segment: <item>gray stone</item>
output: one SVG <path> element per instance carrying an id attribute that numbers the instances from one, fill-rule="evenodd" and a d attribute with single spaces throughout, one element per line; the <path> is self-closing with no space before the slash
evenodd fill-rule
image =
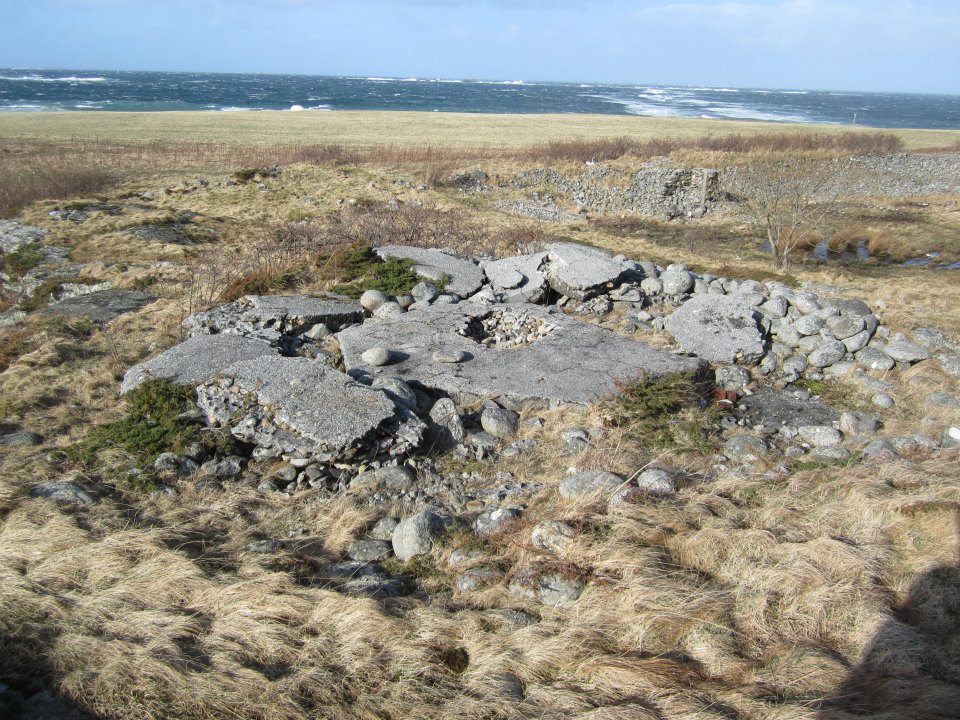
<path id="1" fill-rule="evenodd" d="M 724 444 L 723 453 L 731 461 L 743 464 L 752 463 L 765 457 L 770 451 L 769 445 L 761 438 L 753 435 L 739 435 L 730 439 Z"/>
<path id="2" fill-rule="evenodd" d="M 817 425 L 813 426 L 802 426 L 798 428 L 799 436 L 806 442 L 815 447 L 833 447 L 839 445 L 842 440 L 842 435 L 838 430 L 830 426 Z"/>
<path id="3" fill-rule="evenodd" d="M 865 458 L 872 459 L 892 459 L 900 457 L 894 446 L 889 441 L 883 440 L 873 440 L 862 449 L 862 453 Z"/>
<path id="4" fill-rule="evenodd" d="M 894 359 L 882 351 L 868 346 L 862 349 L 855 354 L 855 358 L 858 364 L 866 370 L 873 370 L 885 372 L 894 368 L 895 364 Z"/>
<path id="5" fill-rule="evenodd" d="M 757 313 L 737 295 L 721 296 L 699 295 L 687 302 L 667 318 L 665 326 L 684 350 L 714 363 L 755 363 L 764 355 L 764 341 L 757 324 Z"/>
<path id="6" fill-rule="evenodd" d="M 519 417 L 516 412 L 503 408 L 494 406 L 485 408 L 481 415 L 481 425 L 485 431 L 494 437 L 501 439 L 510 439 L 517 433 L 519 426 Z"/>
<path id="7" fill-rule="evenodd" d="M 460 363 L 469 359 L 468 355 L 465 351 L 459 350 L 454 350 L 448 351 L 438 350 L 433 353 L 433 361 L 441 363 Z"/>
<path id="8" fill-rule="evenodd" d="M 462 443 L 465 437 L 465 430 L 461 419 L 452 400 L 448 398 L 441 398 L 435 403 L 430 412 L 428 426 L 428 443 L 433 447 L 441 451 Z"/>
<path id="9" fill-rule="evenodd" d="M 668 295 L 679 296 L 687 293 L 693 288 L 694 280 L 690 272 L 682 265 L 670 265 L 666 269 L 660 276 L 660 280 L 663 286 L 663 292 Z"/>
<path id="10" fill-rule="evenodd" d="M 36 446 L 42 444 L 44 438 L 37 433 L 26 431 L 16 431 L 0 435 L 0 446 Z"/>
<path id="11" fill-rule="evenodd" d="M 190 338 L 148 361 L 136 365 L 126 372 L 121 387 L 121 393 L 127 393 L 147 379 L 154 378 L 166 379 L 178 384 L 195 386 L 213 378 L 220 372 L 240 362 L 267 356 L 276 356 L 276 351 L 264 342 L 230 334 L 200 335 Z"/>
<path id="12" fill-rule="evenodd" d="M 503 573 L 499 571 L 489 568 L 478 567 L 466 570 L 457 578 L 457 589 L 461 592 L 468 592 L 477 590 L 483 587 L 499 583 L 503 578 Z"/>
<path id="13" fill-rule="evenodd" d="M 622 263 L 614 259 L 606 252 L 592 247 L 571 243 L 553 243 L 548 247 L 547 262 L 545 275 L 551 287 L 563 295 L 583 301 L 619 285 L 620 278 L 627 271 Z"/>
<path id="14" fill-rule="evenodd" d="M 193 474 L 199 470 L 199 466 L 194 460 L 172 452 L 166 452 L 159 455 L 154 462 L 153 466 L 155 470 L 161 473 L 168 473 L 180 477 L 186 477 Z"/>
<path id="15" fill-rule="evenodd" d="M 155 301 L 155 297 L 147 293 L 133 290 L 119 289 L 108 289 L 77 296 L 50 306 L 44 310 L 45 314 L 78 316 L 87 318 L 95 322 L 102 323 L 108 322 L 122 315 L 136 311 Z"/>
<path id="16" fill-rule="evenodd" d="M 948 352 L 936 353 L 935 358 L 945 373 L 956 378 L 960 378 L 960 355 Z"/>
<path id="17" fill-rule="evenodd" d="M 42 243 L 49 233 L 46 229 L 34 226 L 27 225 L 17 220 L 0 220 L 0 253 L 13 253 L 25 245 Z"/>
<path id="18" fill-rule="evenodd" d="M 199 468 L 205 477 L 220 479 L 235 479 L 241 474 L 246 460 L 240 456 L 232 455 L 219 459 L 213 459 L 203 463 Z"/>
<path id="19" fill-rule="evenodd" d="M 951 449 L 960 447 L 960 427 L 955 426 L 951 426 L 943 430 L 941 437 L 941 447 L 944 449 Z"/>
<path id="20" fill-rule="evenodd" d="M 897 362 L 912 363 L 928 359 L 931 355 L 926 349 L 918 345 L 905 340 L 893 340 L 884 347 L 883 351 Z"/>
<path id="21" fill-rule="evenodd" d="M 818 311 L 821 307 L 817 297 L 811 293 L 801 292 L 794 295 L 791 300 L 791 304 L 801 313 L 805 315 Z"/>
<path id="22" fill-rule="evenodd" d="M 414 286 L 410 292 L 410 293 L 414 300 L 418 302 L 431 303 L 440 293 L 439 289 L 431 283 L 421 282 Z"/>
<path id="23" fill-rule="evenodd" d="M 54 481 L 39 485 L 30 490 L 30 496 L 34 498 L 44 498 L 49 499 L 59 504 L 93 505 L 97 499 L 95 494 L 89 491 L 78 483 L 70 481 Z"/>
<path id="24" fill-rule="evenodd" d="M 862 317 L 854 315 L 842 315 L 830 319 L 826 324 L 836 339 L 843 340 L 865 331 L 865 324 Z"/>
<path id="25" fill-rule="evenodd" d="M 192 227 L 186 223 L 164 223 L 162 224 L 145 224 L 123 230 L 123 234 L 131 237 L 165 244 L 182 245 L 193 245 L 194 241 L 191 236 Z"/>
<path id="26" fill-rule="evenodd" d="M 564 448 L 567 453 L 575 454 L 584 451 L 589 447 L 589 434 L 582 428 L 568 428 L 561 431 L 561 438 L 564 443 Z"/>
<path id="27" fill-rule="evenodd" d="M 849 337 L 845 338 L 841 341 L 848 352 L 853 353 L 865 348 L 870 339 L 870 334 L 866 329 Z"/>
<path id="28" fill-rule="evenodd" d="M 505 302 L 510 303 L 528 302 L 537 303 L 545 299 L 548 289 L 547 280 L 543 270 L 547 257 L 547 253 L 536 253 L 538 254 L 506 258 L 487 263 L 484 267 L 484 271 L 494 289 L 502 294 Z"/>
<path id="29" fill-rule="evenodd" d="M 377 521 L 369 533 L 369 537 L 374 540 L 392 541 L 393 533 L 399 523 L 395 518 L 389 517 L 384 517 Z"/>
<path id="30" fill-rule="evenodd" d="M 799 347 L 802 337 L 793 324 L 784 323 L 776 330 L 776 337 L 778 341 L 786 346 L 793 348 Z"/>
<path id="31" fill-rule="evenodd" d="M 750 376 L 748 372 L 740 367 L 732 366 L 719 367 L 715 371 L 715 381 L 717 386 L 723 389 L 737 391 L 741 390 L 749 384 L 750 380 Z"/>
<path id="32" fill-rule="evenodd" d="M 378 482 L 384 486 L 387 490 L 396 491 L 401 491 L 410 489 L 414 484 L 416 480 L 416 474 L 413 469 L 408 466 L 391 466 L 382 467 L 374 471 Z"/>
<path id="33" fill-rule="evenodd" d="M 835 340 L 826 340 L 815 350 L 808 357 L 808 361 L 811 366 L 815 368 L 824 368 L 839 362 L 846 356 L 846 349 L 843 344 Z"/>
<path id="34" fill-rule="evenodd" d="M 648 296 L 655 296 L 661 294 L 663 291 L 663 284 L 658 278 L 648 277 L 641 281 L 640 288 L 643 293 Z"/>
<path id="35" fill-rule="evenodd" d="M 911 333 L 911 337 L 916 344 L 929 350 L 948 349 L 951 347 L 949 342 L 943 332 L 933 328 L 923 328 L 915 328 Z"/>
<path id="36" fill-rule="evenodd" d="M 343 330 L 337 335 L 347 371 L 363 370 L 360 353 L 376 344 L 392 347 L 398 358 L 391 368 L 410 383 L 448 395 L 459 405 L 464 406 L 482 398 L 493 398 L 516 409 L 521 405 L 545 407 L 565 403 L 589 404 L 615 391 L 618 382 L 626 382 L 641 374 L 654 377 L 672 373 L 693 373 L 701 367 L 699 361 L 658 350 L 605 329 L 535 305 L 522 306 L 527 323 L 540 323 L 541 336 L 526 344 L 503 349 L 475 338 L 476 328 L 502 311 L 516 312 L 516 305 L 480 306 L 467 302 L 452 306 L 430 306 L 416 313 L 383 321 L 370 321 Z M 436 351 L 468 353 L 472 359 L 461 364 L 437 363 L 432 358 Z"/>
<path id="37" fill-rule="evenodd" d="M 391 357 L 391 353 L 389 349 L 381 346 L 375 346 L 366 350 L 360 355 L 360 359 L 366 364 L 373 367 L 379 367 L 389 364 Z"/>
<path id="38" fill-rule="evenodd" d="M 835 462 L 842 462 L 850 459 L 851 455 L 850 451 L 845 448 L 837 446 L 820 446 L 813 449 L 808 456 L 809 460 Z"/>
<path id="39" fill-rule="evenodd" d="M 373 289 L 368 289 L 359 297 L 359 304 L 366 310 L 372 313 L 386 303 L 390 301 L 390 297 L 381 291 Z"/>
<path id="40" fill-rule="evenodd" d="M 405 312 L 404 308 L 398 302 L 392 301 L 387 301 L 382 304 L 373 311 L 372 312 L 373 317 L 383 319 L 403 316 Z"/>
<path id="41" fill-rule="evenodd" d="M 367 539 L 356 539 L 348 546 L 347 553 L 352 560 L 360 562 L 373 562 L 388 557 L 392 551 L 391 543 L 383 540 Z"/>
<path id="42" fill-rule="evenodd" d="M 576 530 L 568 524 L 552 520 L 547 520 L 539 523 L 531 529 L 531 541 L 534 547 L 556 555 L 563 555 L 570 546 L 576 534 Z"/>
<path id="43" fill-rule="evenodd" d="M 877 432 L 881 426 L 880 418 L 875 414 L 848 411 L 841 414 L 839 424 L 840 430 L 846 435 L 871 435 Z"/>
<path id="44" fill-rule="evenodd" d="M 234 437 L 275 453 L 327 462 L 333 459 L 352 457 L 357 446 L 375 441 L 381 451 L 399 455 L 418 445 L 426 426 L 407 409 L 398 405 L 382 390 L 362 385 L 338 371 L 307 359 L 296 357 L 264 356 L 220 367 L 217 377 L 198 386 L 198 404 L 211 422 L 229 427 Z"/>
<path id="45" fill-rule="evenodd" d="M 564 477 L 560 482 L 558 489 L 561 497 L 568 500 L 573 500 L 600 494 L 612 494 L 626 482 L 620 476 L 605 471 L 593 470 L 578 473 Z"/>
<path id="46" fill-rule="evenodd" d="M 825 326 L 825 321 L 815 315 L 807 315 L 800 318 L 793 324 L 800 336 L 806 336 L 817 335 Z"/>
<path id="47" fill-rule="evenodd" d="M 417 556 L 429 553 L 433 546 L 434 541 L 445 531 L 445 522 L 431 510 L 424 510 L 400 522 L 393 533 L 392 544 L 394 552 L 398 559 L 405 562 Z"/>
<path id="48" fill-rule="evenodd" d="M 879 393 L 873 396 L 872 401 L 873 405 L 882 409 L 889 409 L 895 407 L 896 404 L 894 399 L 889 395 L 885 393 Z"/>
<path id="49" fill-rule="evenodd" d="M 386 245 L 376 249 L 377 254 L 384 259 L 391 257 L 414 260 L 415 264 L 413 268 L 414 272 L 432 282 L 439 283 L 446 280 L 444 291 L 464 299 L 476 293 L 484 283 L 484 272 L 471 261 L 456 257 L 438 250 L 396 245 Z"/>
<path id="50" fill-rule="evenodd" d="M 559 573 L 551 573 L 539 577 L 538 598 L 544 605 L 557 606 L 574 602 L 580 597 L 584 587 L 583 581 L 577 578 L 569 577 Z"/>
<path id="51" fill-rule="evenodd" d="M 661 469 L 652 468 L 644 471 L 637 477 L 636 484 L 636 489 L 644 493 L 656 495 L 669 495 L 675 493 L 677 488 L 676 483 L 672 475 L 668 472 Z"/>
<path id="52" fill-rule="evenodd" d="M 417 301 L 411 295 L 406 294 L 396 297 L 396 303 L 405 311 L 410 309 Z"/>
<path id="53" fill-rule="evenodd" d="M 476 534 L 480 536 L 489 536 L 500 532 L 506 529 L 512 524 L 518 521 L 522 516 L 522 510 L 514 507 L 506 507 L 486 511 L 480 514 L 474 522 L 473 527 Z"/>

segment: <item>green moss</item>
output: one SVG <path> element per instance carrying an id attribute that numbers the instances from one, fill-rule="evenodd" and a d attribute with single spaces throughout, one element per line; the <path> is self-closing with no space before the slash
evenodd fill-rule
<path id="1" fill-rule="evenodd" d="M 99 454 L 106 450 L 117 449 L 125 451 L 140 463 L 148 464 L 163 452 L 181 450 L 190 444 L 201 440 L 200 429 L 196 422 L 183 416 L 185 411 L 190 409 L 195 401 L 194 389 L 174 384 L 166 380 L 155 379 L 146 381 L 126 396 L 126 415 L 118 420 L 93 427 L 88 431 L 86 437 L 69 451 L 72 458 L 89 466 L 97 466 Z"/>
<path id="2" fill-rule="evenodd" d="M 646 377 L 621 386 L 617 395 L 603 403 L 603 411 L 612 425 L 625 428 L 636 441 L 649 450 L 671 449 L 707 455 L 716 450 L 716 429 L 719 418 L 719 409 L 704 402 L 705 388 L 688 375 L 673 374 L 660 377 Z"/>
<path id="3" fill-rule="evenodd" d="M 340 262 L 341 277 L 348 282 L 333 286 L 333 291 L 355 299 L 368 289 L 378 290 L 388 295 L 395 296 L 407 293 L 422 280 L 412 269 L 415 264 L 413 260 L 398 258 L 381 259 L 370 247 L 365 246 L 345 253 Z"/>
<path id="4" fill-rule="evenodd" d="M 0 270 L 13 277 L 20 277 L 27 272 L 43 263 L 45 259 L 45 255 L 40 244 L 35 241 L 21 246 L 11 253 L 0 254 Z"/>

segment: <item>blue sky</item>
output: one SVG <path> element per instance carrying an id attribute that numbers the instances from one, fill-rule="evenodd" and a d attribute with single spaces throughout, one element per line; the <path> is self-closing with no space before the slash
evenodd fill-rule
<path id="1" fill-rule="evenodd" d="M 0 67 L 171 70 L 664 83 L 723 86 L 873 90 L 960 93 L 960 0 L 768 0 L 667 2 L 614 0 L 211 0 L 0 0 L 4 21 L 0 30 Z"/>

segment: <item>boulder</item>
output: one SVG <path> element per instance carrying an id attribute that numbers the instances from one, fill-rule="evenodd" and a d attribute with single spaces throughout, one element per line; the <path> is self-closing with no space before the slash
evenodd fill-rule
<path id="1" fill-rule="evenodd" d="M 890 341 L 883 349 L 886 354 L 897 362 L 912 363 L 928 359 L 930 355 L 929 351 L 921 346 L 903 339 Z"/>
<path id="2" fill-rule="evenodd" d="M 670 473 L 661 469 L 652 468 L 644 471 L 639 475 L 636 481 L 636 489 L 641 492 L 653 495 L 669 495 L 676 492 L 676 483 Z"/>
<path id="3" fill-rule="evenodd" d="M 356 539 L 348 546 L 347 553 L 352 560 L 360 562 L 371 562 L 379 560 L 389 556 L 392 552 L 392 547 L 390 543 L 384 540 L 370 539 Z"/>
<path id="4" fill-rule="evenodd" d="M 452 400 L 448 398 L 442 398 L 436 401 L 429 414 L 428 433 L 428 443 L 433 447 L 441 451 L 462 443 L 466 437 L 463 423 Z"/>
<path id="5" fill-rule="evenodd" d="M 0 446 L 36 446 L 42 444 L 44 438 L 37 433 L 26 431 L 15 431 L 0 435 Z"/>
<path id="6" fill-rule="evenodd" d="M 49 499 L 59 504 L 93 505 L 97 500 L 96 495 L 78 483 L 71 481 L 54 481 L 35 486 L 30 492 L 30 496 L 34 498 L 44 498 Z"/>
<path id="7" fill-rule="evenodd" d="M 723 452 L 731 461 L 743 464 L 751 463 L 761 459 L 770 452 L 770 448 L 766 441 L 759 437 L 751 435 L 740 435 L 732 438 L 724 444 Z"/>
<path id="8" fill-rule="evenodd" d="M 488 406 L 483 411 L 481 415 L 481 425 L 485 431 L 494 437 L 501 439 L 510 439 L 515 435 L 519 427 L 519 416 L 514 412 L 510 410 L 496 406 Z"/>
<path id="9" fill-rule="evenodd" d="M 400 522 L 393 532 L 392 541 L 393 550 L 398 559 L 405 562 L 419 555 L 429 553 L 433 546 L 434 540 L 444 532 L 445 526 L 443 519 L 431 510 L 424 510 Z"/>
<path id="10" fill-rule="evenodd" d="M 865 435 L 871 435 L 875 433 L 880 429 L 881 425 L 880 419 L 877 415 L 869 413 L 855 412 L 848 411 L 842 413 L 839 423 L 840 430 L 846 435 L 860 436 Z"/>
<path id="11" fill-rule="evenodd" d="M 814 351 L 809 354 L 808 359 L 809 365 L 815 368 L 824 368 L 840 362 L 845 356 L 847 351 L 844 345 L 840 342 L 836 340 L 824 340 Z"/>
<path id="12" fill-rule="evenodd" d="M 539 523 L 531 529 L 531 543 L 537 548 L 556 555 L 563 555 L 570 545 L 576 535 L 576 530 L 568 524 L 559 521 L 547 520 Z"/>
<path id="13" fill-rule="evenodd" d="M 480 536 L 486 536 L 495 534 L 500 532 L 519 520 L 522 516 L 522 510 L 514 507 L 506 507 L 489 510 L 482 513 L 475 519 L 473 526 L 475 533 Z"/>
<path id="14" fill-rule="evenodd" d="M 620 476 L 606 471 L 592 470 L 566 476 L 560 481 L 558 489 L 561 497 L 568 500 L 573 500 L 600 494 L 611 494 L 621 487 L 625 481 Z"/>
<path id="15" fill-rule="evenodd" d="M 665 327 L 685 351 L 692 353 L 711 362 L 728 364 L 739 363 L 750 364 L 755 363 L 764 355 L 764 339 L 758 327 L 758 315 L 753 307 L 736 295 L 721 296 L 707 295 L 697 295 L 686 303 L 667 318 Z"/>
<path id="16" fill-rule="evenodd" d="M 368 289 L 359 297 L 359 304 L 366 310 L 371 313 L 375 311 L 384 304 L 390 301 L 390 297 L 381 291 L 374 289 Z"/>
<path id="17" fill-rule="evenodd" d="M 831 426 L 819 425 L 808 425 L 798 427 L 799 435 L 804 441 L 817 448 L 824 447 L 833 447 L 839 445 L 842 440 L 842 436 L 840 432 Z"/>

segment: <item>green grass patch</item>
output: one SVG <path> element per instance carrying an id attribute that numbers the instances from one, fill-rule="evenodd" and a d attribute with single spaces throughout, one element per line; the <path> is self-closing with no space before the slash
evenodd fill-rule
<path id="1" fill-rule="evenodd" d="M 186 446 L 202 440 L 199 423 L 183 416 L 195 404 L 195 394 L 193 388 L 177 385 L 166 380 L 154 379 L 146 381 L 125 396 L 126 414 L 118 420 L 95 426 L 90 429 L 83 440 L 68 450 L 71 458 L 88 466 L 97 466 L 101 452 L 114 449 L 123 450 L 141 464 L 149 464 L 161 453 L 169 451 L 182 451 Z"/>
<path id="2" fill-rule="evenodd" d="M 623 428 L 648 451 L 671 449 L 702 454 L 715 453 L 717 446 L 716 437 L 719 409 L 714 405 L 706 403 L 706 385 L 687 375 L 673 374 L 660 377 L 646 377 L 618 386 L 618 394 L 601 403 L 601 413 L 611 425 Z"/>
<path id="3" fill-rule="evenodd" d="M 391 296 L 406 294 L 422 280 L 412 269 L 415 264 L 414 260 L 399 258 L 382 259 L 369 247 L 365 246 L 346 252 L 341 259 L 339 269 L 341 278 L 347 282 L 332 286 L 331 291 L 356 299 L 367 289 L 375 289 Z"/>
<path id="4" fill-rule="evenodd" d="M 4 272 L 13 277 L 18 278 L 43 263 L 46 257 L 40 244 L 36 242 L 32 242 L 20 246 L 14 252 L 0 254 L 0 271 Z"/>

